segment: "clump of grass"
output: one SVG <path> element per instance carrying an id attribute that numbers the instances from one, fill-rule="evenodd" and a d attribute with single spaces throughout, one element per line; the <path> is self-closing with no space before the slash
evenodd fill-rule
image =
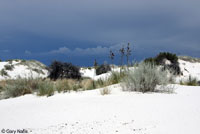
<path id="1" fill-rule="evenodd" d="M 95 81 L 91 79 L 85 79 L 81 81 L 81 86 L 83 90 L 89 90 L 97 88 L 96 87 Z"/>
<path id="2" fill-rule="evenodd" d="M 120 83 L 122 80 L 126 75 L 126 73 L 124 72 L 112 72 L 111 76 L 108 78 L 109 84 L 110 85 Z"/>
<path id="3" fill-rule="evenodd" d="M 109 88 L 105 87 L 105 88 L 100 89 L 100 94 L 103 95 L 107 95 L 111 93 L 111 90 Z"/>
<path id="4" fill-rule="evenodd" d="M 69 81 L 66 79 L 62 80 L 57 80 L 56 83 L 56 89 L 59 93 L 62 92 L 67 92 L 71 90 Z"/>
<path id="5" fill-rule="evenodd" d="M 81 86 L 81 81 L 73 79 L 59 79 L 55 81 L 55 87 L 58 92 L 63 92 L 78 91 L 80 88 L 81 90 L 82 84 Z"/>
<path id="6" fill-rule="evenodd" d="M 196 78 L 191 76 L 192 75 L 190 75 L 187 81 L 182 81 L 181 79 L 180 84 L 180 85 L 184 85 L 193 86 L 199 86 L 199 84 Z"/>
<path id="7" fill-rule="evenodd" d="M 169 82 L 169 78 L 167 76 L 167 72 L 158 68 L 158 67 L 154 65 L 149 63 L 143 62 L 144 63 L 140 63 L 138 67 L 133 71 L 129 70 L 125 73 L 127 73 L 127 77 L 124 77 L 123 82 L 123 86 L 124 90 L 131 91 L 148 92 L 155 92 L 156 90 L 156 86 L 159 85 L 164 88 Z"/>
<path id="8" fill-rule="evenodd" d="M 37 95 L 40 96 L 52 96 L 53 95 L 55 90 L 54 89 L 54 83 L 53 82 L 49 80 L 44 80 L 46 81 L 42 81 L 37 84 L 39 84 L 38 87 L 39 87 Z"/>
<path id="9" fill-rule="evenodd" d="M 6 81 L 4 80 L 2 81 L 0 81 L 0 93 L 6 89 L 4 88 L 6 84 Z"/>
<path id="10" fill-rule="evenodd" d="M 29 84 L 29 80 L 27 79 L 20 79 L 20 78 L 16 80 L 10 80 L 6 81 L 6 83 L 3 88 L 3 89 L 5 92 L 5 94 L 6 98 L 13 97 L 15 97 L 23 95 L 32 93 L 32 88 Z"/>

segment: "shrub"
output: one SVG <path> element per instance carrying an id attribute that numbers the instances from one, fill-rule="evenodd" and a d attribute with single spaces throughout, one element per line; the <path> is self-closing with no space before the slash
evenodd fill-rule
<path id="1" fill-rule="evenodd" d="M 193 86 L 199 86 L 199 83 L 196 78 L 195 78 L 190 75 L 187 81 L 183 82 L 181 79 L 180 84 L 180 85 L 184 85 Z"/>
<path id="2" fill-rule="evenodd" d="M 55 80 L 59 78 L 61 79 L 65 78 L 80 79 L 81 77 L 81 75 L 79 71 L 80 70 L 79 68 L 75 66 L 70 63 L 64 63 L 56 61 L 54 61 L 50 66 L 50 76 L 49 74 L 50 79 L 54 79 Z"/>
<path id="3" fill-rule="evenodd" d="M 165 70 L 167 69 L 174 73 L 176 75 L 182 74 L 181 73 L 181 72 L 178 61 L 178 58 L 176 54 L 174 54 L 167 52 L 163 52 L 159 53 L 155 58 L 148 58 L 144 60 L 144 62 L 153 64 L 165 66 L 164 67 L 163 69 Z M 170 64 L 166 64 L 165 61 L 165 60 L 169 60 L 171 62 Z"/>
<path id="4" fill-rule="evenodd" d="M 6 65 L 4 66 L 5 70 L 8 70 L 12 71 L 14 68 L 14 66 L 12 65 Z"/>
<path id="5" fill-rule="evenodd" d="M 174 64 L 178 63 L 178 56 L 177 58 L 176 54 L 174 54 L 167 52 L 162 52 L 158 54 L 155 58 L 156 64 L 158 65 L 163 64 L 163 60 L 165 59 L 169 60 L 172 64 Z"/>
<path id="6" fill-rule="evenodd" d="M 37 95 L 40 96 L 46 96 L 44 95 L 48 96 L 52 96 L 54 93 L 54 83 L 53 82 L 49 80 L 44 80 L 46 81 L 41 81 L 39 82 L 39 86 L 37 87 L 39 87 Z"/>
<path id="7" fill-rule="evenodd" d="M 2 69 L 0 72 L 1 76 L 8 76 L 8 73 L 4 70 L 6 69 Z"/>
<path id="8" fill-rule="evenodd" d="M 99 74 L 108 73 L 106 72 L 111 71 L 111 69 L 109 65 L 107 64 L 102 64 L 102 65 L 97 67 L 96 71 L 96 75 L 101 75 Z"/>
<path id="9" fill-rule="evenodd" d="M 155 59 L 151 57 L 152 58 L 147 58 L 143 61 L 146 63 L 156 64 L 155 61 Z"/>
<path id="10" fill-rule="evenodd" d="M 162 71 L 157 67 L 155 65 L 143 62 L 144 63 L 140 63 L 139 65 L 134 71 L 128 70 L 126 75 L 128 75 L 123 79 L 124 85 L 124 90 L 132 91 L 147 92 L 153 92 L 156 90 L 156 86 L 159 85 L 160 85 L 163 87 L 167 85 L 169 81 L 169 78 L 167 77 L 167 73 L 166 71 Z"/>
<path id="11" fill-rule="evenodd" d="M 200 87 L 200 81 L 197 82 Z"/>

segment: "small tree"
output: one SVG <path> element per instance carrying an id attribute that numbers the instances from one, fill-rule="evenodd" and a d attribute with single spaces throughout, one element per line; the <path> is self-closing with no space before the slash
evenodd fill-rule
<path id="1" fill-rule="evenodd" d="M 110 55 L 111 63 L 113 64 L 115 54 L 111 51 L 113 50 L 110 50 Z"/>
<path id="2" fill-rule="evenodd" d="M 94 65 L 95 70 L 96 69 L 98 65 L 97 61 L 96 60 L 95 58 Z"/>
<path id="3" fill-rule="evenodd" d="M 115 56 L 113 52 L 112 51 L 111 49 L 110 52 L 110 58 L 113 65 L 114 56 Z"/>
<path id="4" fill-rule="evenodd" d="M 128 66 L 129 64 L 129 57 L 131 54 L 131 52 L 130 43 L 128 43 L 126 51 L 127 63 Z"/>

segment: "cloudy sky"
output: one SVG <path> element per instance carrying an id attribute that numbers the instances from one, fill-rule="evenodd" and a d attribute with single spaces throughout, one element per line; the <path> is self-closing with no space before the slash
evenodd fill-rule
<path id="1" fill-rule="evenodd" d="M 118 49 L 129 42 L 133 46 L 132 56 L 131 58 L 135 60 L 141 60 L 147 57 L 155 55 L 162 51 L 167 51 L 175 53 L 179 55 L 188 55 L 196 57 L 200 57 L 200 0 L 0 0 L 0 59 L 4 60 L 16 58 L 31 59 L 35 59 L 41 61 L 46 64 L 50 64 L 54 60 L 59 60 L 73 63 L 79 65 L 93 65 L 94 58 L 100 63 L 102 63 L 109 60 L 108 55 L 110 49 L 118 53 Z M 119 63 L 118 57 L 116 55 L 115 64 Z"/>

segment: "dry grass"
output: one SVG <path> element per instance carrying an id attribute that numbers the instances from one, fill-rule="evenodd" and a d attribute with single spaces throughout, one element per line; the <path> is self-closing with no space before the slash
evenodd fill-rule
<path id="1" fill-rule="evenodd" d="M 100 89 L 100 94 L 102 95 L 106 95 L 111 94 L 111 90 L 107 87 Z"/>
<path id="2" fill-rule="evenodd" d="M 96 88 L 95 83 L 92 79 L 85 79 L 81 81 L 81 86 L 83 90 L 88 90 L 95 89 Z"/>

